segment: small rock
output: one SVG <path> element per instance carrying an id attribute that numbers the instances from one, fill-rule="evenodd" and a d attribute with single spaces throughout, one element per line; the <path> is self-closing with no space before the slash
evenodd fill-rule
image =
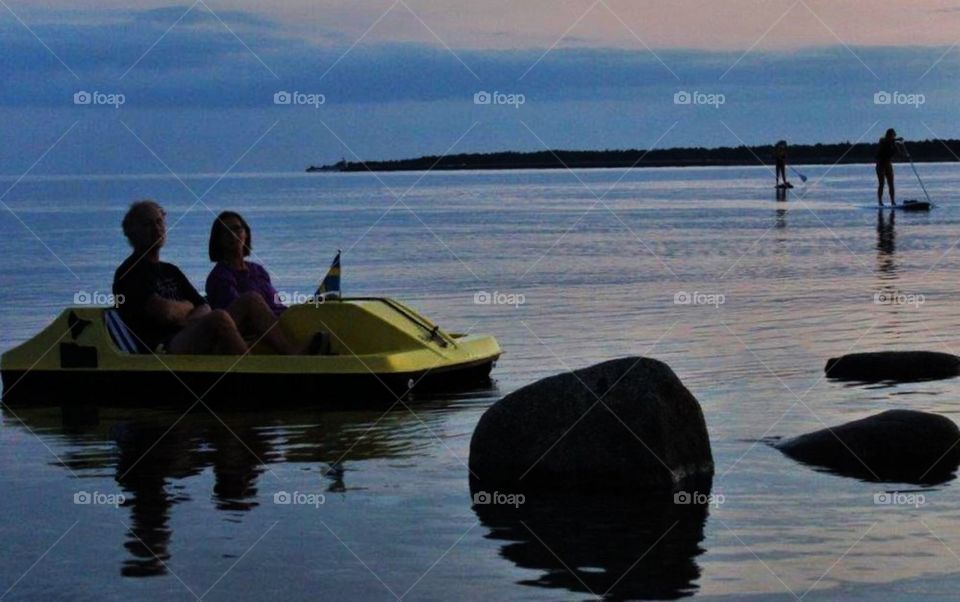
<path id="1" fill-rule="evenodd" d="M 777 442 L 774 446 L 788 456 L 801 462 L 825 468 L 829 471 L 870 481 L 928 484 L 940 483 L 952 479 L 960 463 L 960 428 L 950 419 L 934 414 L 909 410 L 889 410 L 873 416 Z"/>
<path id="2" fill-rule="evenodd" d="M 869 382 L 892 381 L 906 382 L 950 378 L 960 375 L 960 358 L 951 354 L 925 351 L 892 351 L 890 352 L 859 353 L 828 359 L 825 370 L 828 377 L 836 379 Z"/>

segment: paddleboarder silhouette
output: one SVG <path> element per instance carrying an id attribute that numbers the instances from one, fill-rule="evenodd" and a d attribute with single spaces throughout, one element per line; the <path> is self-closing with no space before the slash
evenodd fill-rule
<path id="1" fill-rule="evenodd" d="M 897 137 L 896 131 L 892 128 L 889 128 L 884 137 L 880 139 L 876 157 L 876 171 L 878 179 L 878 187 L 877 198 L 879 206 L 883 206 L 883 196 L 885 183 L 888 186 L 891 205 L 896 206 L 893 162 L 893 158 L 899 153 L 898 143 L 903 140 Z"/>

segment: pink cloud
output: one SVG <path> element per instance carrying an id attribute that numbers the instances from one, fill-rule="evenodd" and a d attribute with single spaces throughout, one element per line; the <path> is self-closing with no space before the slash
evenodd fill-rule
<path id="1" fill-rule="evenodd" d="M 951 45 L 960 40 L 960 5 L 954 0 L 642 0 L 523 0 L 489 0 L 482 2 L 467 0 L 380 0 L 345 4 L 339 0 L 291 0 L 270 6 L 269 16 L 304 28 L 313 25 L 336 29 L 355 40 L 367 32 L 363 41 L 445 43 L 452 47 L 495 48 L 521 48 L 580 45 L 642 48 L 644 44 L 656 48 L 688 48 L 730 50 L 744 50 L 753 46 L 763 49 L 785 49 L 842 43 L 850 45 Z M 264 12 L 262 3 L 246 0 L 230 4 L 232 9 Z M 216 11 L 217 5 L 211 0 L 207 3 Z"/>
<path id="2" fill-rule="evenodd" d="M 362 0 L 346 3 L 341 0 L 287 0 L 266 5 L 260 0 L 202 0 L 212 11 L 244 11 L 277 21 L 295 35 L 327 44 L 405 42 L 482 49 L 519 49 L 580 46 L 632 48 L 688 48 L 708 50 L 786 50 L 804 47 L 844 44 L 852 46 L 950 46 L 960 41 L 960 2 L 953 0 L 483 0 Z M 77 14 L 86 9 L 98 11 L 130 11 L 165 7 L 175 13 L 170 1 L 144 0 L 133 5 L 129 0 L 48 0 L 42 7 L 11 1 L 11 5 L 29 20 L 30 13 Z M 181 0 L 184 11 L 194 2 Z"/>

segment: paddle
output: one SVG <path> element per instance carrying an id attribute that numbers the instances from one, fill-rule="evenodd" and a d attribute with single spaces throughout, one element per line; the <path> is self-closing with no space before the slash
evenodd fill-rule
<path id="1" fill-rule="evenodd" d="M 806 183 L 808 179 L 805 175 L 801 173 L 792 166 L 790 166 L 790 169 L 800 178 L 802 182 Z"/>
<path id="2" fill-rule="evenodd" d="M 915 174 L 922 189 L 926 197 L 928 202 L 932 205 L 932 201 L 929 195 L 922 179 L 919 174 L 917 170 L 910 154 L 903 139 L 899 139 L 898 142 L 903 150 L 911 165 L 912 169 Z"/>

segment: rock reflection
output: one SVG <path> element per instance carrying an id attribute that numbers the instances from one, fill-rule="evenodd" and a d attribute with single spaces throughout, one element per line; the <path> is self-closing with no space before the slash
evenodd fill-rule
<path id="1" fill-rule="evenodd" d="M 489 529 L 488 538 L 507 542 L 501 548 L 501 555 L 519 567 L 540 572 L 540 577 L 519 582 L 524 585 L 586 593 L 611 599 L 674 599 L 692 595 L 697 591 L 696 581 L 702 573 L 694 558 L 706 551 L 701 547 L 708 510 L 704 504 L 676 504 L 672 499 L 611 499 L 607 497 L 576 494 L 542 494 L 534 497 L 527 496 L 523 504 L 479 503 L 473 506 L 482 524 Z"/>

